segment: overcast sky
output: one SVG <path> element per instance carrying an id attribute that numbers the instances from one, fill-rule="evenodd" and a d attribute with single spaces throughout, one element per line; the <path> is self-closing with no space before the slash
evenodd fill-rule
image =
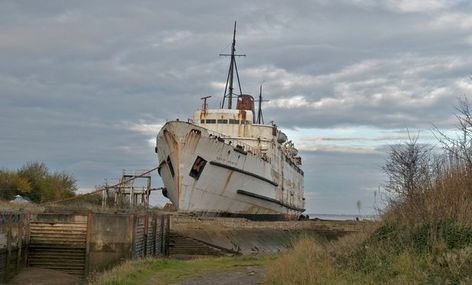
<path id="1" fill-rule="evenodd" d="M 472 55 L 472 2 L 447 0 L 263 1 L 81 1 L 47 0 L 41 1 L 1 0 L 0 5 L 0 168 L 15 169 L 30 161 L 43 161 L 53 170 L 64 170 L 76 177 L 81 190 L 87 190 L 109 178 L 119 177 L 123 169 L 149 169 L 156 166 L 157 158 L 153 151 L 155 135 L 166 120 L 187 119 L 201 104 L 199 97 L 211 95 L 210 107 L 217 107 L 222 97 L 229 60 L 217 55 L 229 51 L 234 20 L 238 21 L 237 51 L 248 55 L 237 60 L 244 93 L 257 94 L 259 84 L 264 81 L 264 97 L 271 101 L 265 104 L 264 118 L 284 128 L 302 152 L 305 175 L 306 208 L 309 213 L 357 213 L 356 201 L 361 200 L 363 213 L 372 213 L 375 192 L 384 180 L 381 170 L 389 144 L 399 143 L 407 139 L 406 130 L 421 130 L 422 139 L 430 140 L 432 123 L 444 129 L 453 129 L 456 98 L 472 94 Z M 155 187 L 162 184 L 157 174 L 154 180 Z"/>

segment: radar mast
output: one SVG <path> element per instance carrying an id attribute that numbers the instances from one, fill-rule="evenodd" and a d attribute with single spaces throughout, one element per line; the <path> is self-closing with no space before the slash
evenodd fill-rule
<path id="1" fill-rule="evenodd" d="M 230 64 L 227 77 L 224 94 L 222 103 L 221 108 L 225 108 L 225 99 L 228 98 L 227 108 L 232 110 L 232 105 L 233 95 L 235 95 L 233 85 L 235 72 L 237 80 L 239 89 L 239 95 L 242 95 L 242 91 L 241 86 L 239 75 L 235 58 L 238 56 L 247 56 L 244 54 L 235 54 L 236 49 L 235 48 L 236 42 L 235 37 L 236 39 L 236 22 L 235 20 L 234 27 L 232 45 L 230 54 L 220 54 L 220 56 L 230 56 Z"/>

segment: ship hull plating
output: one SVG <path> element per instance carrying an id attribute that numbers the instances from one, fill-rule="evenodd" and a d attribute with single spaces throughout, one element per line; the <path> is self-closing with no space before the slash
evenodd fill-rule
<path id="1" fill-rule="evenodd" d="M 301 216 L 304 210 L 303 187 L 303 173 L 295 171 L 277 151 L 281 152 L 274 141 L 274 155 L 269 158 L 263 158 L 256 153 L 248 152 L 236 147 L 238 143 L 237 139 L 228 139 L 212 132 L 203 127 L 187 122 L 174 121 L 166 123 L 159 133 L 157 139 L 157 151 L 159 159 L 159 172 L 166 188 L 167 196 L 179 212 L 195 214 L 221 216 L 232 216 L 265 219 L 295 219 Z"/>

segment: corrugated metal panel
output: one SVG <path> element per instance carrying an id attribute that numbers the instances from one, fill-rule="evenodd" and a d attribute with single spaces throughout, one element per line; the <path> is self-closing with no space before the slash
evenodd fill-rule
<path id="1" fill-rule="evenodd" d="M 139 216 L 134 219 L 133 254 L 133 258 L 145 257 L 146 256 L 166 255 L 168 244 L 166 236 L 169 231 L 169 216 L 155 216 L 149 215 L 147 216 Z"/>
<path id="2" fill-rule="evenodd" d="M 161 219 L 161 236 L 160 234 L 161 240 L 160 239 L 161 244 L 161 254 L 167 256 L 169 252 L 169 245 L 170 225 L 170 216 L 162 216 Z"/>
<path id="3" fill-rule="evenodd" d="M 155 255 L 163 255 L 162 235 L 163 233 L 163 222 L 162 222 L 164 218 L 163 216 L 157 216 L 155 220 L 156 220 L 156 230 L 154 238 L 154 241 L 156 249 Z"/>
<path id="4" fill-rule="evenodd" d="M 85 270 L 86 248 L 87 226 L 87 222 L 61 223 L 39 222 L 32 222 L 30 226 L 30 239 L 28 264 L 32 266 L 44 268 L 60 270 L 72 274 L 83 275 Z"/>
<path id="5" fill-rule="evenodd" d="M 154 240 L 155 232 L 155 226 L 156 222 L 155 217 L 151 216 L 148 216 L 147 230 L 146 247 L 146 256 L 150 256 L 155 255 L 155 238 Z"/>
<path id="6" fill-rule="evenodd" d="M 133 257 L 135 258 L 140 257 L 144 257 L 145 247 L 145 217 L 143 216 L 139 216 L 138 218 L 137 216 L 135 223 L 134 236 L 133 253 Z"/>

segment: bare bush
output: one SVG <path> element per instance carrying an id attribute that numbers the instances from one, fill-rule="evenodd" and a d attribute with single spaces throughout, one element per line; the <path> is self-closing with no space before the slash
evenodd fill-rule
<path id="1" fill-rule="evenodd" d="M 404 144 L 391 146 L 389 156 L 383 169 L 388 178 L 387 183 L 384 187 L 387 192 L 390 193 L 389 200 L 390 211 L 395 211 L 399 219 L 408 220 L 410 214 L 414 213 L 422 218 L 424 213 L 420 210 L 424 207 L 424 194 L 432 188 L 433 174 L 433 156 L 431 152 L 431 147 L 424 145 L 418 144 L 418 137 L 414 137 Z"/>
<path id="2" fill-rule="evenodd" d="M 430 146 L 418 143 L 418 136 L 403 144 L 392 146 L 386 163 L 383 169 L 387 176 L 388 180 L 384 188 L 389 194 L 389 207 L 385 214 L 385 218 L 402 222 L 406 222 L 408 226 L 426 223 L 436 223 L 444 220 L 457 221 L 463 224 L 470 225 L 472 220 L 472 110 L 467 100 L 461 100 L 458 108 L 458 130 L 462 136 L 456 138 L 446 136 L 445 132 L 435 131 L 445 153 L 441 154 Z"/>

